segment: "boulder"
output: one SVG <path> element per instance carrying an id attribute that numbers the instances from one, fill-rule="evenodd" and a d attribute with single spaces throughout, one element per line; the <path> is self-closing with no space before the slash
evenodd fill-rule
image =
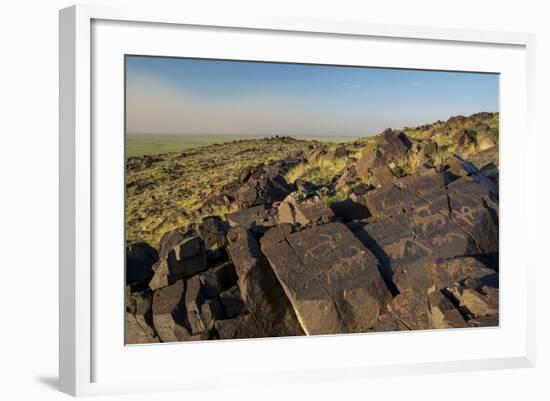
<path id="1" fill-rule="evenodd" d="M 191 276 L 206 269 L 207 265 L 206 253 L 204 247 L 204 243 L 194 230 L 176 230 L 165 234 L 161 240 L 159 255 L 159 260 L 153 267 L 155 273 L 148 286 L 153 290 L 158 289 L 173 283 L 177 280 Z"/>
<path id="2" fill-rule="evenodd" d="M 470 288 L 459 283 L 454 283 L 443 291 L 453 302 L 467 319 L 471 319 L 491 317 L 498 319 L 499 309 L 498 307 L 499 293 L 498 289 L 492 288 L 485 286 L 479 289 Z"/>
<path id="3" fill-rule="evenodd" d="M 469 234 L 475 243 L 478 253 L 494 255 L 494 262 L 498 263 L 497 255 L 499 246 L 498 211 L 498 200 L 494 194 L 493 187 L 489 189 L 468 176 L 455 181 L 448 185 L 448 203 L 452 220 L 459 226 L 462 231 Z"/>
<path id="4" fill-rule="evenodd" d="M 498 289 L 498 274 L 495 270 L 488 268 L 478 258 L 465 256 L 463 257 L 456 257 L 448 259 L 441 259 L 431 263 L 427 263 L 425 266 L 426 271 L 434 288 L 441 290 L 451 285 L 455 282 L 461 283 L 467 280 L 473 284 L 474 280 L 477 286 L 487 285 Z"/>
<path id="5" fill-rule="evenodd" d="M 391 312 L 387 312 L 379 316 L 377 320 L 371 330 L 376 332 L 389 331 L 398 331 L 409 330 L 409 328 L 397 317 Z"/>
<path id="6" fill-rule="evenodd" d="M 332 211 L 321 198 L 315 195 L 310 197 L 302 198 L 300 193 L 294 192 L 289 195 L 278 207 L 277 220 L 278 224 L 287 223 L 303 227 L 314 224 L 327 223 L 334 220 L 335 217 Z"/>
<path id="7" fill-rule="evenodd" d="M 186 280 L 185 297 L 185 303 L 187 326 L 190 328 L 191 334 L 195 335 L 206 331 L 208 326 L 201 316 L 201 308 L 205 301 L 204 295 L 201 289 L 200 277 L 196 275 Z"/>
<path id="8" fill-rule="evenodd" d="M 293 186 L 287 183 L 281 172 L 285 171 L 286 167 L 283 162 L 282 166 L 275 164 L 261 164 L 255 167 L 250 173 L 244 182 L 239 181 L 239 186 L 233 194 L 238 206 L 242 209 L 263 204 L 270 204 L 284 199 L 288 194 L 294 190 Z"/>
<path id="9" fill-rule="evenodd" d="M 217 299 L 208 299 L 200 306 L 200 312 L 201 320 L 206 329 L 205 331 L 208 332 L 213 329 L 215 324 L 216 320 L 223 318 L 224 314 L 221 304 L 219 303 Z"/>
<path id="10" fill-rule="evenodd" d="M 234 212 L 226 215 L 226 219 L 231 227 L 241 226 L 252 231 L 253 233 L 262 234 L 275 225 L 275 220 L 276 210 L 269 205 L 265 204 L 262 204 Z"/>
<path id="11" fill-rule="evenodd" d="M 228 235 L 229 244 L 227 249 L 237 274 L 239 287 L 242 299 L 261 330 L 268 336 L 290 336 L 304 334 L 302 330 L 291 304 L 287 298 L 283 289 L 267 260 L 260 251 L 258 244 L 250 232 L 243 227 L 236 227 L 231 229 Z"/>
<path id="12" fill-rule="evenodd" d="M 420 288 L 422 287 L 417 284 L 412 276 L 406 274 L 402 274 L 395 280 L 396 285 L 400 292 L 390 302 L 388 306 L 391 313 L 399 319 L 408 329 L 413 330 L 430 329 L 430 322 L 428 302 L 428 293 Z"/>
<path id="13" fill-rule="evenodd" d="M 219 297 L 221 306 L 224 313 L 222 314 L 227 318 L 233 318 L 243 314 L 248 311 L 243 301 L 241 293 L 238 286 L 236 285 L 220 293 Z"/>
<path id="14" fill-rule="evenodd" d="M 411 142 L 405 133 L 387 128 L 377 139 L 376 142 L 380 147 L 382 151 L 383 156 L 387 159 L 392 159 L 404 155 L 408 150 L 411 146 Z"/>
<path id="15" fill-rule="evenodd" d="M 351 200 L 366 207 L 371 215 L 379 219 L 394 216 L 403 213 L 407 210 L 423 204 L 422 200 L 417 197 L 412 195 L 411 192 L 403 190 L 393 184 L 389 184 L 366 192 L 362 194 L 353 193 L 350 197 Z"/>
<path id="16" fill-rule="evenodd" d="M 160 341 L 155 332 L 152 317 L 152 297 L 150 293 L 146 291 L 139 293 L 135 292 L 126 294 L 127 298 L 125 340 L 125 344 L 155 343 Z"/>
<path id="17" fill-rule="evenodd" d="M 215 322 L 215 327 L 220 339 L 245 339 L 265 337 L 265 336 L 261 329 L 259 328 L 251 314 L 246 314 L 231 319 L 219 320 Z"/>
<path id="18" fill-rule="evenodd" d="M 227 224 L 217 216 L 211 216 L 203 219 L 201 224 L 197 228 L 198 233 L 203 242 L 206 251 L 211 253 L 212 257 L 216 257 L 219 253 L 220 249 L 226 247 L 226 241 L 225 236 L 227 232 L 228 228 Z"/>
<path id="19" fill-rule="evenodd" d="M 347 152 L 345 146 L 337 146 L 334 150 L 330 150 L 326 153 L 325 158 L 329 160 L 333 160 L 339 158 L 344 158 L 347 156 Z"/>
<path id="20" fill-rule="evenodd" d="M 311 182 L 299 178 L 297 179 L 296 179 L 295 183 L 297 190 L 306 196 L 311 196 L 315 195 L 318 189 L 318 186 Z"/>
<path id="21" fill-rule="evenodd" d="M 217 265 L 207 270 L 199 275 L 203 293 L 206 298 L 216 298 L 221 292 L 226 290 L 236 284 L 237 278 L 235 269 L 232 263 L 228 261 Z"/>
<path id="22" fill-rule="evenodd" d="M 156 343 L 160 342 L 158 338 L 150 331 L 144 330 L 137 320 L 133 314 L 126 312 L 125 315 L 125 345 L 139 344 Z"/>
<path id="23" fill-rule="evenodd" d="M 447 297 L 440 291 L 433 291 L 428 295 L 429 305 L 429 312 L 430 328 L 434 329 L 455 328 L 461 328 L 468 327 L 468 324 L 455 306 L 448 297 Z"/>
<path id="24" fill-rule="evenodd" d="M 378 262 L 371 252 L 358 241 L 343 223 L 329 223 L 293 233 L 284 226 L 276 226 L 265 234 L 261 241 L 261 247 L 293 307 L 306 334 L 328 334 L 364 332 L 374 325 L 379 315 L 381 307 L 387 304 L 390 294 L 378 270 Z"/>
<path id="25" fill-rule="evenodd" d="M 158 261 L 158 254 L 156 250 L 148 244 L 144 242 L 135 242 L 126 246 L 126 284 L 131 286 L 133 289 L 140 290 L 147 288 L 148 283 L 154 275 L 153 265 Z"/>
<path id="26" fill-rule="evenodd" d="M 169 342 L 184 341 L 191 335 L 186 326 L 186 316 L 184 294 L 184 284 L 183 280 L 179 280 L 174 283 L 164 287 L 155 291 L 153 296 L 152 307 L 153 322 L 157 333 L 162 342 Z"/>

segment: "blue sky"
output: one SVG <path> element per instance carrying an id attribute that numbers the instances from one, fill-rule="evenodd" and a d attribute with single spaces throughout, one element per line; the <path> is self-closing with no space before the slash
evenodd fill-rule
<path id="1" fill-rule="evenodd" d="M 498 75 L 486 74 L 313 65 L 131 56 L 126 57 L 126 115 L 127 133 L 264 135 L 319 136 L 365 136 L 377 133 L 388 127 L 399 128 L 427 123 L 459 114 L 468 115 L 482 111 L 498 111 Z"/>

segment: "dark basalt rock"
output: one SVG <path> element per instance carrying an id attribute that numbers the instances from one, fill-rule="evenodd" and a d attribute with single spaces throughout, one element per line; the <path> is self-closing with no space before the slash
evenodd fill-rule
<path id="1" fill-rule="evenodd" d="M 468 323 L 464 319 L 451 300 L 440 291 L 434 291 L 428 295 L 429 304 L 430 304 L 429 310 L 430 328 L 434 329 L 455 328 L 459 328 L 468 327 Z"/>
<path id="2" fill-rule="evenodd" d="M 245 315 L 239 316 L 232 319 L 220 320 L 216 321 L 215 327 L 220 339 L 244 339 L 265 337 L 265 335 L 256 323 L 254 319 L 249 313 Z"/>
<path id="3" fill-rule="evenodd" d="M 152 297 L 150 293 L 146 291 L 139 293 L 127 293 L 126 323 L 125 338 L 125 344 L 135 344 L 160 342 L 156 334 L 152 318 Z"/>
<path id="4" fill-rule="evenodd" d="M 202 290 L 206 298 L 216 298 L 221 292 L 226 290 L 236 284 L 237 278 L 234 266 L 231 262 L 224 262 L 209 269 L 199 275 L 202 286 Z"/>
<path id="5" fill-rule="evenodd" d="M 202 319 L 201 312 L 201 308 L 205 301 L 204 295 L 201 289 L 200 276 L 194 276 L 186 280 L 185 297 L 185 303 L 187 326 L 191 329 L 191 334 L 195 335 L 203 332 L 207 330 L 207 323 Z"/>
<path id="6" fill-rule="evenodd" d="M 318 224 L 328 223 L 334 221 L 335 217 L 333 212 L 319 196 L 313 196 L 302 198 L 303 194 L 298 192 L 294 192 L 287 197 L 278 207 L 277 222 L 280 224 L 287 223 L 302 227 Z"/>
<path id="7" fill-rule="evenodd" d="M 219 297 L 222 309 L 224 313 L 222 315 L 228 318 L 233 318 L 243 314 L 248 311 L 243 301 L 241 293 L 237 285 L 235 285 L 227 290 L 220 293 Z"/>
<path id="8" fill-rule="evenodd" d="M 190 331 L 185 327 L 186 318 L 184 294 L 184 284 L 183 280 L 179 280 L 172 284 L 164 287 L 154 292 L 152 304 L 152 312 L 155 329 L 161 341 L 166 342 L 185 341 L 190 335 Z"/>
<path id="9" fill-rule="evenodd" d="M 332 150 L 327 152 L 325 156 L 325 158 L 329 160 L 333 160 L 339 158 L 343 158 L 347 157 L 347 151 L 345 147 L 346 146 L 339 146 Z"/>
<path id="10" fill-rule="evenodd" d="M 354 220 L 362 220 L 371 217 L 369 209 L 364 205 L 360 203 L 355 202 L 349 198 L 343 201 L 333 203 L 329 206 L 335 216 L 342 218 L 346 222 Z"/>
<path id="11" fill-rule="evenodd" d="M 409 330 L 409 328 L 397 317 L 391 312 L 387 312 L 379 316 L 371 330 L 376 332 L 389 331 L 398 331 Z"/>
<path id="12" fill-rule="evenodd" d="M 295 183 L 297 190 L 306 196 L 311 196 L 315 195 L 318 189 L 318 186 L 311 182 L 301 179 L 296 179 Z"/>
<path id="13" fill-rule="evenodd" d="M 232 213 L 226 215 L 226 219 L 231 227 L 241 226 L 252 231 L 254 234 L 262 234 L 272 227 L 276 224 L 275 219 L 276 210 L 269 205 L 265 204 L 255 206 Z"/>
<path id="14" fill-rule="evenodd" d="M 222 220 L 217 216 L 211 216 L 203 219 L 202 223 L 198 227 L 198 232 L 200 236 L 203 241 L 204 245 L 207 250 L 215 250 L 226 246 L 225 236 L 228 230 L 228 224 Z"/>
<path id="15" fill-rule="evenodd" d="M 154 275 L 153 265 L 158 261 L 158 254 L 156 250 L 145 242 L 130 243 L 126 248 L 126 284 L 131 286 L 135 290 L 142 290 L 146 288 L 148 283 Z"/>
<path id="16" fill-rule="evenodd" d="M 303 334 L 294 311 L 268 261 L 260 251 L 258 244 L 250 232 L 242 227 L 236 227 L 231 229 L 228 235 L 229 245 L 227 249 L 231 259 L 235 267 L 238 278 L 238 285 L 244 302 L 257 324 L 264 333 L 270 336 L 290 336 Z"/>
<path id="17" fill-rule="evenodd" d="M 262 251 L 268 259 L 272 268 L 284 289 L 306 334 L 321 334 L 359 332 L 364 331 L 375 324 L 382 306 L 386 304 L 390 294 L 378 270 L 378 261 L 351 233 L 343 223 L 330 223 L 293 233 L 285 226 L 278 226 L 267 232 L 261 240 Z"/>
<path id="18" fill-rule="evenodd" d="M 227 223 L 217 216 L 211 216 L 203 219 L 202 223 L 198 225 L 197 230 L 199 235 L 203 242 L 205 250 L 208 265 L 211 265 L 220 261 L 228 259 L 224 248 L 227 245 L 225 237 L 229 227 Z"/>
<path id="19" fill-rule="evenodd" d="M 194 230 L 188 230 L 184 231 L 176 230 L 165 235 L 161 240 L 159 256 L 159 260 L 153 267 L 155 273 L 148 286 L 154 290 L 173 283 L 179 279 L 189 277 L 206 269 L 207 265 L 206 253 L 204 247 L 204 243 Z"/>
<path id="20" fill-rule="evenodd" d="M 485 286 L 478 289 L 470 288 L 469 286 L 458 283 L 454 283 L 443 291 L 453 302 L 461 312 L 464 317 L 469 320 L 472 319 L 486 318 L 490 317 L 498 321 L 499 309 L 498 311 L 499 290 Z"/>

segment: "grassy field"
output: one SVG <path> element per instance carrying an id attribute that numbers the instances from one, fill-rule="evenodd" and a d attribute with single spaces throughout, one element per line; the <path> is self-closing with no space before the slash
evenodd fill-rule
<path id="1" fill-rule="evenodd" d="M 128 134 L 126 138 L 126 156 L 139 156 L 175 152 L 180 152 L 184 150 L 214 144 L 219 144 L 236 140 L 251 139 L 260 139 L 264 136 L 242 135 L 180 135 L 158 134 Z M 315 140 L 325 142 L 345 142 L 354 140 L 356 137 L 297 137 L 297 139 L 310 140 Z"/>

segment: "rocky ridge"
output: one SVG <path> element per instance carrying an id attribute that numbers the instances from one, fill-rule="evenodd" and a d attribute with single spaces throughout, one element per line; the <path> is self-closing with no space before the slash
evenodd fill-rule
<path id="1" fill-rule="evenodd" d="M 199 220 L 165 232 L 156 247 L 142 241 L 129 241 L 126 251 L 126 344 L 143 343 L 408 330 L 493 326 L 499 323 L 498 220 L 498 114 L 480 113 L 467 117 L 453 117 L 447 121 L 400 131 L 388 129 L 379 135 L 344 144 L 328 145 L 316 142 L 302 144 L 285 157 L 242 167 L 233 177 L 210 191 L 198 209 Z"/>

